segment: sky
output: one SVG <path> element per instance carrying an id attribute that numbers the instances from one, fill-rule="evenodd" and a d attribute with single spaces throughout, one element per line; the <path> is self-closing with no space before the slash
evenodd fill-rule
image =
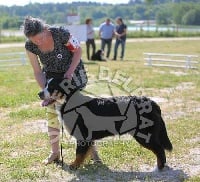
<path id="1" fill-rule="evenodd" d="M 11 0 L 7 1 L 3 0 L 0 0 L 0 5 L 11 6 L 16 5 L 21 6 L 31 3 L 42 3 L 40 4 L 45 3 L 61 3 L 68 2 L 66 3 L 77 2 L 93 2 L 108 3 L 115 4 L 124 3 L 128 3 L 129 0 Z"/>

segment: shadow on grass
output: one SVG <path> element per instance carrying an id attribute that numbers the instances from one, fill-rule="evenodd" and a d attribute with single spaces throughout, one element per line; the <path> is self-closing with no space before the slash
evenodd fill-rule
<path id="1" fill-rule="evenodd" d="M 102 181 L 136 181 L 140 182 L 145 181 L 160 181 L 181 182 L 188 178 L 189 176 L 183 171 L 179 169 L 175 169 L 168 167 L 161 171 L 155 170 L 155 169 L 151 171 L 126 171 L 126 169 L 110 169 L 104 164 L 87 164 L 80 168 L 76 170 L 71 170 L 69 169 L 69 165 L 65 163 L 63 163 L 63 167 L 61 161 L 57 164 L 60 165 L 64 171 L 74 175 L 74 178 L 67 181 L 72 182 L 79 181 L 83 182 Z"/>
<path id="2" fill-rule="evenodd" d="M 95 61 L 84 61 L 84 64 L 89 65 L 97 64 L 97 62 Z"/>

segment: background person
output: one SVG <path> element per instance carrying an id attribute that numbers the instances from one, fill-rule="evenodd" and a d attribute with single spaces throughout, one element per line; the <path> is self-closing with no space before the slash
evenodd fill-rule
<path id="1" fill-rule="evenodd" d="M 82 60 L 81 61 L 82 50 L 78 41 L 70 33 L 65 27 L 56 27 L 50 26 L 46 24 L 41 20 L 36 18 L 30 17 L 26 17 L 24 21 L 24 35 L 28 38 L 25 44 L 25 48 L 31 64 L 33 69 L 34 75 L 37 82 L 41 89 L 44 89 L 47 81 L 51 78 L 66 78 L 72 80 L 72 84 L 78 89 L 82 88 L 86 85 L 87 81 L 87 77 Z M 59 138 L 60 126 L 57 115 L 55 111 L 55 105 L 51 105 L 50 107 L 47 107 L 48 132 L 50 139 L 51 148 L 51 152 L 48 158 L 44 160 L 44 164 L 48 164 L 60 158 L 59 142 Z M 94 149 L 93 155 L 95 156 L 94 160 L 99 157 Z"/>
<path id="2" fill-rule="evenodd" d="M 87 59 L 90 60 L 91 60 L 91 58 L 93 54 L 94 55 L 96 51 L 96 46 L 94 38 L 95 38 L 95 32 L 92 24 L 92 20 L 93 19 L 89 18 L 87 19 L 86 19 L 85 23 L 87 27 L 87 36 L 86 47 Z M 92 48 L 92 55 L 91 55 L 90 54 L 90 45 Z"/>
<path id="3" fill-rule="evenodd" d="M 117 18 L 116 19 L 117 26 L 115 28 L 115 33 L 116 39 L 114 49 L 114 56 L 112 60 L 116 60 L 117 56 L 118 48 L 121 43 L 121 52 L 120 59 L 123 60 L 125 51 L 126 38 L 127 30 L 127 25 L 125 24 L 124 23 L 121 17 L 119 17 Z"/>
<path id="4" fill-rule="evenodd" d="M 107 18 L 105 22 L 100 25 L 99 30 L 99 35 L 101 39 L 101 51 L 102 49 L 105 53 L 105 51 L 104 51 L 106 44 L 107 46 L 106 58 L 109 58 L 112 44 L 112 39 L 114 35 L 114 26 L 111 22 L 109 18 Z"/>

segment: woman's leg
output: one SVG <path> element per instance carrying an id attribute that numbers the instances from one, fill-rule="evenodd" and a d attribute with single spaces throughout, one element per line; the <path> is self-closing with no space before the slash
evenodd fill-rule
<path id="1" fill-rule="evenodd" d="M 86 47 L 87 59 L 90 60 L 90 43 L 88 39 L 86 42 Z"/>
<path id="2" fill-rule="evenodd" d="M 114 49 L 114 53 L 113 60 L 116 60 L 117 59 L 117 55 L 119 43 L 119 41 L 120 40 L 116 39 Z"/>
<path id="3" fill-rule="evenodd" d="M 93 56 L 96 52 L 96 45 L 94 39 L 92 39 L 91 42 L 92 47 L 93 51 L 92 49 L 92 54 Z"/>
<path id="4" fill-rule="evenodd" d="M 121 60 L 123 60 L 125 51 L 125 40 L 121 40 L 121 57 L 120 55 Z"/>
<path id="5" fill-rule="evenodd" d="M 60 123 L 59 123 L 57 114 L 55 110 L 55 106 L 51 106 L 47 108 L 47 112 L 48 126 L 48 133 L 50 141 L 51 148 L 51 152 L 49 156 L 43 161 L 46 165 L 58 160 L 59 160 L 60 156 L 59 135 L 60 137 Z"/>
<path id="6" fill-rule="evenodd" d="M 58 118 L 58 116 L 55 110 L 55 106 L 54 105 L 52 106 L 47 107 L 47 111 L 48 127 L 48 133 L 50 141 L 51 148 L 51 152 L 49 156 L 42 162 L 46 165 L 47 165 L 55 161 L 58 161 L 60 158 L 60 147 L 59 143 L 60 129 L 60 124 Z M 101 159 L 100 159 L 97 151 L 95 146 L 93 145 L 91 149 L 91 157 L 94 161 L 95 162 L 101 162 Z"/>

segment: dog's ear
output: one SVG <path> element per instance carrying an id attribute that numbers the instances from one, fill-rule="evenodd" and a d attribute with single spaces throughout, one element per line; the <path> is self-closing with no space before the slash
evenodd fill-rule
<path id="1" fill-rule="evenodd" d="M 52 94 L 56 91 L 54 90 L 58 90 L 59 88 L 59 80 L 56 79 L 58 78 L 52 78 L 48 80 L 46 84 L 48 85 L 46 87 L 49 93 Z"/>

